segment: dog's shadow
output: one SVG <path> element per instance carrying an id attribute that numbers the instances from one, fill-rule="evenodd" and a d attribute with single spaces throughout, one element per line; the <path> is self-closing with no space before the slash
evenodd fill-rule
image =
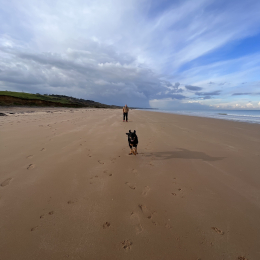
<path id="1" fill-rule="evenodd" d="M 143 156 L 148 157 L 155 157 L 155 159 L 161 160 L 174 159 L 178 158 L 185 159 L 200 159 L 204 161 L 216 161 L 224 159 L 226 157 L 213 157 L 208 155 L 203 152 L 193 151 L 189 151 L 191 150 L 180 148 L 176 148 L 180 151 L 175 151 L 159 152 L 155 152 L 148 154 L 143 153 Z"/>

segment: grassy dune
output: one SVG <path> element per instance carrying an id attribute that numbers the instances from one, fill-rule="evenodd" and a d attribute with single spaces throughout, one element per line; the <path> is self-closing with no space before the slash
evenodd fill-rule
<path id="1" fill-rule="evenodd" d="M 33 105 L 38 106 L 38 105 L 43 106 L 60 106 L 67 107 L 65 106 L 72 107 L 84 107 L 105 108 L 121 108 L 121 107 L 113 105 L 108 105 L 93 101 L 94 100 L 87 100 L 80 98 L 76 98 L 63 95 L 59 95 L 35 94 L 21 92 L 1 91 L 0 92 L 0 106 L 3 105 L 20 105 L 24 106 L 29 105 L 29 106 Z"/>
<path id="2" fill-rule="evenodd" d="M 47 95 L 35 94 L 20 92 L 4 91 L 0 91 L 0 95 L 4 95 L 9 96 L 26 99 L 37 99 L 47 101 L 57 102 L 65 104 L 70 104 L 71 102 L 65 98 L 56 97 Z"/>

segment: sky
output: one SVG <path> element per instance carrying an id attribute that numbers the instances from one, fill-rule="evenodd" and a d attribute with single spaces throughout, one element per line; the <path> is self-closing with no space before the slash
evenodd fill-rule
<path id="1" fill-rule="evenodd" d="M 0 0 L 0 90 L 19 91 L 33 93 L 66 95 L 110 104 L 167 109 L 260 109 L 260 0 L 135 0 L 47 0 L 43 1 L 29 0 Z"/>

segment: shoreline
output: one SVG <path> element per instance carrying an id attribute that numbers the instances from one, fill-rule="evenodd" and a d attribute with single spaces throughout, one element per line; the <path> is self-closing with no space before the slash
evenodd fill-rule
<path id="1" fill-rule="evenodd" d="M 12 114 L 23 114 L 27 113 L 46 112 L 54 112 L 65 111 L 92 110 L 118 110 L 120 111 L 122 109 L 114 108 L 97 108 L 85 107 L 81 108 L 51 107 L 42 107 L 24 106 L 18 107 L 20 106 L 2 106 L 0 107 L 0 111 L 1 113 Z M 216 114 L 223 115 L 225 116 L 222 118 L 213 117 L 207 116 L 178 113 L 174 111 L 162 111 L 158 110 L 134 109 L 130 109 L 130 111 L 135 111 L 154 112 L 166 114 L 170 114 L 180 116 L 184 116 L 202 118 L 221 120 L 248 124 L 259 125 L 260 121 L 258 122 L 250 122 L 237 119 L 238 120 L 227 118 L 225 118 L 226 114 L 218 113 Z M 259 114 L 260 110 L 249 110 L 252 111 L 259 111 Z M 248 111 L 246 110 L 238 110 L 241 111 Z M 209 112 L 213 112 L 215 110 L 213 110 Z M 236 111 L 234 110 L 229 110 L 232 111 Z M 221 111 L 225 111 L 227 110 L 223 110 Z M 222 110 L 217 111 L 218 112 Z M 259 115 L 260 118 L 260 114 Z"/>
<path id="2" fill-rule="evenodd" d="M 0 248 L 3 259 L 89 259 L 209 259 L 213 260 L 242 259 L 252 260 L 260 258 L 259 246 L 260 242 L 260 178 L 259 174 L 260 162 L 260 125 L 208 118 L 161 113 L 150 111 L 130 110 L 129 115 L 129 122 L 122 123 L 122 111 L 111 109 L 59 109 L 55 112 L 38 111 L 34 113 L 12 114 L 6 117 L 0 117 L 1 135 L 0 159 L 1 163 L 0 184 L 0 209 L 5 213 L 0 215 Z M 130 129 L 137 131 L 139 142 L 137 156 L 128 155 L 129 151 L 126 134 Z"/>
<path id="3" fill-rule="evenodd" d="M 154 112 L 165 113 L 169 114 L 180 115 L 195 117 L 210 118 L 224 120 L 238 122 L 242 122 L 252 124 L 260 124 L 260 110 L 210 110 L 205 111 L 201 110 L 189 111 L 190 112 L 180 111 L 171 111 L 155 110 L 151 111 L 149 110 L 145 110 L 143 111 Z M 258 120 L 256 121 L 254 121 L 254 117 L 250 119 L 250 118 L 247 120 L 239 118 L 238 115 L 232 114 L 227 114 L 230 112 L 247 112 L 250 111 L 256 111 L 258 112 L 259 111 Z M 209 113 L 212 112 L 216 112 L 216 115 L 214 116 L 210 115 L 212 116 L 210 116 L 205 113 Z M 236 119 L 228 117 L 229 115 L 237 116 L 237 118 Z M 195 114 L 195 113 L 204 112 L 204 115 Z M 221 113 L 221 112 L 225 112 L 226 113 Z"/>

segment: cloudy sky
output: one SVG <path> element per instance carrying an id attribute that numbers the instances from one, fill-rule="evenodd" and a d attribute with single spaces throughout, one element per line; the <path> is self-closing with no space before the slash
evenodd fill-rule
<path id="1" fill-rule="evenodd" d="M 260 109 L 260 0 L 126 0 L 47 0 L 43 1 L 29 0 L 0 0 L 0 90 L 22 91 L 32 93 L 63 94 L 110 104 L 146 107 L 158 107 L 166 109 L 198 109 L 219 108 L 230 109 L 237 108 Z"/>

